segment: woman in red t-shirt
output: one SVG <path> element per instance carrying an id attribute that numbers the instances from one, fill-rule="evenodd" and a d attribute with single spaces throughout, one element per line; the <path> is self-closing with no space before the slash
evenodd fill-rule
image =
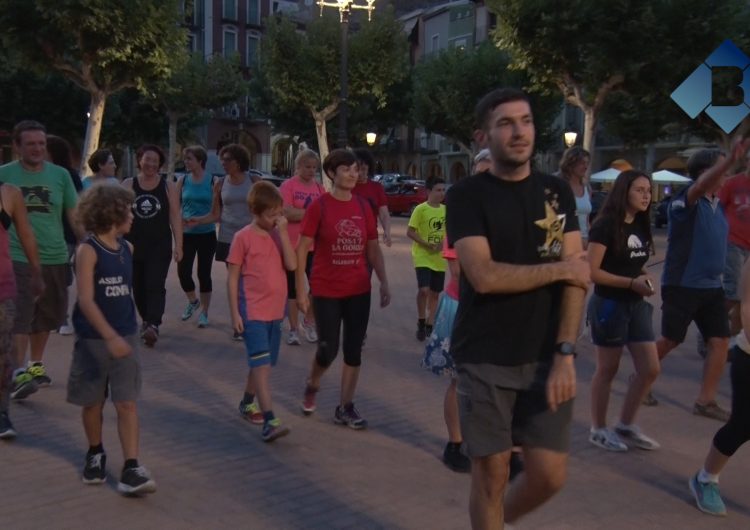
<path id="1" fill-rule="evenodd" d="M 305 288 L 305 266 L 309 249 L 314 242 L 315 251 L 309 280 L 319 342 L 305 390 L 302 409 L 307 416 L 316 410 L 315 400 L 320 384 L 321 377 L 337 356 L 342 322 L 344 330 L 343 352 L 344 358 L 340 403 L 335 409 L 334 422 L 356 429 L 363 429 L 368 425 L 354 406 L 353 399 L 361 363 L 361 352 L 369 318 L 371 288 L 368 263 L 374 268 L 380 282 L 380 304 L 382 308 L 390 303 L 390 295 L 374 217 L 366 201 L 352 194 L 358 178 L 358 159 L 348 150 L 338 149 L 331 152 L 323 162 L 323 171 L 333 182 L 333 189 L 310 204 L 302 220 L 301 235 L 297 249 L 298 265 L 296 279 L 297 303 L 300 310 L 306 313 L 311 305 Z"/>

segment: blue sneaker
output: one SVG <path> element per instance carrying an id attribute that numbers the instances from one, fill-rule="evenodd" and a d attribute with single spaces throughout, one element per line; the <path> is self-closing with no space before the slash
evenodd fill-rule
<path id="1" fill-rule="evenodd" d="M 727 514 L 725 505 L 720 495 L 718 484 L 711 482 L 705 483 L 698 481 L 698 473 L 689 480 L 689 487 L 693 494 L 698 508 L 701 511 L 708 514 L 718 516 L 726 516 Z"/>
<path id="2" fill-rule="evenodd" d="M 200 328 L 204 328 L 208 327 L 209 323 L 209 321 L 206 313 L 202 312 L 199 316 L 197 326 Z"/>
<path id="3" fill-rule="evenodd" d="M 262 430 L 261 437 L 264 442 L 270 443 L 279 438 L 289 434 L 289 429 L 281 424 L 279 418 L 275 418 L 265 423 Z"/>
<path id="4" fill-rule="evenodd" d="M 181 317 L 181 321 L 185 321 L 191 318 L 195 312 L 200 308 L 200 302 L 197 298 L 194 302 L 189 302 L 186 306 Z"/>

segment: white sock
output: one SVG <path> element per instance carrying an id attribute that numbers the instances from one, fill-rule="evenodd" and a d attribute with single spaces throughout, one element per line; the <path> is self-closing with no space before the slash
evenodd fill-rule
<path id="1" fill-rule="evenodd" d="M 719 474 L 710 474 L 704 470 L 706 468 L 702 468 L 698 474 L 697 480 L 702 483 L 713 483 L 718 484 L 719 480 Z"/>

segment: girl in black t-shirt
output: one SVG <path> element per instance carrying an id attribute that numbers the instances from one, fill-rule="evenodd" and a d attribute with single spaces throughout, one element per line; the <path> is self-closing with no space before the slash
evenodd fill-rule
<path id="1" fill-rule="evenodd" d="M 589 439 L 594 445 L 610 451 L 626 451 L 628 447 L 625 442 L 640 449 L 653 450 L 659 447 L 658 443 L 641 432 L 633 422 L 639 406 L 659 372 L 659 363 L 652 325 L 652 305 L 643 298 L 654 294 L 654 288 L 643 268 L 652 252 L 653 242 L 650 227 L 651 179 L 645 174 L 636 170 L 628 170 L 620 174 L 590 231 L 588 254 L 595 289 L 588 306 L 588 317 L 597 355 L 596 371 L 591 384 L 591 403 L 592 425 Z M 618 425 L 612 430 L 606 427 L 606 416 L 612 381 L 618 370 L 622 350 L 626 344 L 632 356 L 636 374 L 630 381 Z"/>

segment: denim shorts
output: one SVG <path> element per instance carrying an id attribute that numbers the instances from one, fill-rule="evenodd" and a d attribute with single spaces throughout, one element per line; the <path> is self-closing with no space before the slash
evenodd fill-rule
<path id="1" fill-rule="evenodd" d="M 605 347 L 619 347 L 634 342 L 650 342 L 655 341 L 652 322 L 653 307 L 650 303 L 642 299 L 636 300 L 617 300 L 605 298 L 593 293 L 588 306 L 588 318 L 591 328 L 592 341 L 595 345 Z"/>
<path id="2" fill-rule="evenodd" d="M 281 335 L 281 320 L 267 321 L 261 321 L 253 320 L 244 322 L 243 338 L 245 345 L 248 358 L 248 367 L 253 368 L 269 364 L 274 367 L 277 362 L 280 347 Z"/>
<path id="3" fill-rule="evenodd" d="M 739 282 L 743 265 L 750 255 L 750 250 L 741 247 L 732 243 L 728 243 L 727 248 L 725 267 L 723 274 L 723 287 L 726 299 L 736 301 L 740 301 Z"/>

